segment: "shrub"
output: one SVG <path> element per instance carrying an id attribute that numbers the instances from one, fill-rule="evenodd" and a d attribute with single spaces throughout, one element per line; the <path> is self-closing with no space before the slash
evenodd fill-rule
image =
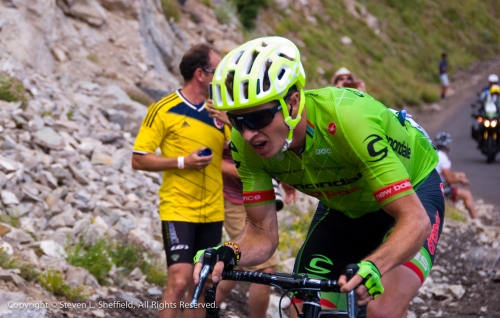
<path id="1" fill-rule="evenodd" d="M 160 286 L 165 286 L 166 278 L 166 271 L 165 266 L 162 262 L 155 260 L 154 256 L 145 248 L 139 245 L 127 242 L 108 242 L 107 238 L 102 238 L 92 245 L 85 243 L 82 237 L 71 247 L 67 246 L 68 253 L 67 262 L 72 265 L 86 268 L 91 274 L 95 276 L 99 283 L 104 285 L 108 283 L 108 274 L 113 265 L 124 268 L 123 274 L 128 275 L 131 271 L 137 267 L 146 275 L 146 281 L 156 284 Z"/>
<path id="2" fill-rule="evenodd" d="M 232 0 L 224 0 L 221 4 L 216 7 L 215 10 L 216 19 L 217 19 L 219 23 L 224 24 L 229 24 L 231 21 L 233 16 L 237 16 L 236 15 L 238 11 L 235 2 Z"/>
<path id="3" fill-rule="evenodd" d="M 292 257 L 296 257 L 305 239 L 313 216 L 315 212 L 315 205 L 311 205 L 310 211 L 301 211 L 297 205 L 290 205 L 286 210 L 279 213 L 291 213 L 286 219 L 289 220 L 294 220 L 287 224 L 280 224 L 280 228 L 279 232 L 280 242 L 278 248 L 280 254 L 285 258 Z"/>
<path id="4" fill-rule="evenodd" d="M 21 101 L 22 102 L 21 106 L 24 110 L 27 106 L 27 101 L 28 103 L 26 91 L 22 82 L 17 79 L 6 74 L 0 73 L 0 100 L 11 102 Z"/>
<path id="5" fill-rule="evenodd" d="M 18 229 L 20 222 L 18 217 L 13 217 L 7 214 L 0 214 L 0 222 L 8 224 Z"/>
<path id="6" fill-rule="evenodd" d="M 181 17 L 181 9 L 179 3 L 175 0 L 161 0 L 161 4 L 163 11 L 164 15 L 169 22 L 172 18 L 174 22 L 179 22 Z"/>
<path id="7" fill-rule="evenodd" d="M 141 91 L 137 90 L 129 89 L 130 90 L 126 90 L 127 95 L 134 101 L 135 101 L 144 105 L 147 106 L 151 105 L 154 101 L 153 99 L 146 94 Z"/>
<path id="8" fill-rule="evenodd" d="M 83 238 L 80 238 L 74 246 L 69 249 L 67 258 L 67 262 L 72 265 L 81 267 L 86 269 L 98 280 L 100 284 L 104 285 L 107 283 L 106 279 L 112 267 L 112 262 L 108 250 L 108 244 L 106 239 L 102 238 L 93 244 L 89 244 L 84 242 Z"/>
<path id="9" fill-rule="evenodd" d="M 141 269 L 142 273 L 146 275 L 146 281 L 161 286 L 165 286 L 166 280 L 166 270 L 163 262 L 156 261 L 152 255 L 143 246 L 132 244 L 125 242 L 115 243 L 109 246 L 109 252 L 114 264 L 117 266 L 125 268 L 127 274 L 137 267 Z"/>
<path id="10" fill-rule="evenodd" d="M 237 10 L 239 14 L 241 23 L 245 29 L 253 29 L 255 25 L 254 24 L 256 18 L 257 18 L 260 8 L 268 5 L 268 0 L 235 0 Z"/>
<path id="11" fill-rule="evenodd" d="M 0 249 L 0 267 L 4 269 L 17 269 L 20 271 L 19 275 L 23 278 L 28 281 L 33 281 L 37 279 L 39 275 L 38 271 L 30 264 L 22 261 L 13 256 L 9 256 L 4 250 Z"/>
<path id="12" fill-rule="evenodd" d="M 80 286 L 73 288 L 70 287 L 64 279 L 61 273 L 53 270 L 49 270 L 39 276 L 39 280 L 41 285 L 47 290 L 51 292 L 57 296 L 63 296 L 67 299 L 71 301 L 84 301 L 87 295 L 84 292 L 84 287 Z"/>
<path id="13" fill-rule="evenodd" d="M 89 54 L 87 57 L 88 60 L 96 64 L 100 63 L 99 62 L 99 57 L 95 54 Z"/>

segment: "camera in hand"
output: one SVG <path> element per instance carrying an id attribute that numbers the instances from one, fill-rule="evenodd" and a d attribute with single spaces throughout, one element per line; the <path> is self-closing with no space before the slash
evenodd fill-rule
<path id="1" fill-rule="evenodd" d="M 359 85 L 359 82 L 357 81 L 348 81 L 350 82 L 345 82 L 343 83 L 343 87 L 346 87 L 358 89 Z"/>
<path id="2" fill-rule="evenodd" d="M 199 155 L 200 156 L 208 156 L 212 155 L 212 152 L 210 148 L 206 148 L 200 152 Z"/>

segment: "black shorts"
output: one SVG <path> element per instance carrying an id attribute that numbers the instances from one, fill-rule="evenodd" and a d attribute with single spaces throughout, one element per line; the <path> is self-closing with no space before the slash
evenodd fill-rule
<path id="1" fill-rule="evenodd" d="M 162 232 L 167 261 L 167 267 L 179 263 L 193 263 L 193 258 L 197 251 L 211 247 L 217 246 L 221 244 L 222 234 L 222 228 L 223 222 L 203 223 L 193 223 L 174 221 L 162 221 Z"/>
<path id="2" fill-rule="evenodd" d="M 375 250 L 383 243 L 394 227 L 395 219 L 382 209 L 355 219 L 351 219 L 341 212 L 326 207 L 320 202 L 312 222 L 306 240 L 297 257 L 294 270 L 297 273 L 305 273 L 313 277 L 333 279 L 338 279 L 342 269 L 348 264 L 357 263 Z M 423 181 L 415 186 L 415 190 L 427 213 L 431 222 L 432 230 L 431 234 L 415 257 L 404 265 L 416 272 L 422 283 L 430 272 L 437 247 L 437 243 L 443 226 L 444 208 L 444 201 L 439 174 L 435 170 Z"/>

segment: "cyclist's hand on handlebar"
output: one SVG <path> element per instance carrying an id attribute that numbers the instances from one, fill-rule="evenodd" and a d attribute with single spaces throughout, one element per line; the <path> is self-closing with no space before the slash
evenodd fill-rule
<path id="1" fill-rule="evenodd" d="M 211 255 L 210 260 L 206 260 L 205 254 L 206 250 L 202 250 L 198 251 L 194 258 L 195 265 L 193 275 L 194 281 L 197 286 L 200 281 L 200 273 L 203 267 L 208 261 L 212 272 L 211 279 L 213 283 L 218 283 L 221 279 L 223 269 L 232 269 L 236 264 L 236 257 L 235 253 L 231 247 L 227 246 L 218 246 L 211 249 Z"/>
<path id="2" fill-rule="evenodd" d="M 356 294 L 358 301 L 358 305 L 365 305 L 371 300 L 376 298 L 381 295 L 384 291 L 381 281 L 381 275 L 375 264 L 370 261 L 363 261 L 353 266 L 358 267 L 356 275 L 348 282 L 346 282 L 346 278 L 344 274 L 339 278 L 339 283 L 342 287 L 341 292 L 348 292 L 356 288 Z M 347 265 L 352 266 L 354 265 Z"/>
<path id="3" fill-rule="evenodd" d="M 214 283 L 215 284 L 219 282 L 220 282 L 221 278 L 222 271 L 224 270 L 224 265 L 222 261 L 219 261 L 213 268 L 213 272 L 209 275 L 207 280 L 204 285 L 205 288 L 212 288 Z M 196 263 L 194 266 L 193 277 L 193 279 L 196 287 L 200 282 L 200 273 L 202 270 L 203 265 L 200 263 Z"/>

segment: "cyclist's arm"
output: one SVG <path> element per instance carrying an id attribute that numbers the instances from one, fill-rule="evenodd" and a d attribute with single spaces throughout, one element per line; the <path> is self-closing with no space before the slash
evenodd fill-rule
<path id="1" fill-rule="evenodd" d="M 279 242 L 277 217 L 276 210 L 276 205 L 273 201 L 272 203 L 263 205 L 245 208 L 247 215 L 246 224 L 239 236 L 233 241 L 239 246 L 241 253 L 241 257 L 239 265 L 244 266 L 254 266 L 263 263 L 269 259 L 277 248 Z"/>
<path id="2" fill-rule="evenodd" d="M 276 206 L 274 202 L 271 204 L 267 204 L 254 207 L 246 207 L 247 218 L 245 226 L 240 235 L 233 241 L 238 247 L 241 253 L 241 258 L 238 265 L 247 266 L 257 265 L 265 262 L 271 257 L 277 247 L 279 239 L 276 212 Z M 215 283 L 219 282 L 224 268 L 224 263 L 220 261 L 214 266 L 211 279 Z M 196 285 L 200 281 L 199 277 L 202 266 L 202 263 L 196 263 L 193 272 L 193 278 Z M 236 252 L 233 247 L 229 246 Z"/>
<path id="3" fill-rule="evenodd" d="M 426 239 L 430 235 L 431 227 L 429 218 L 421 202 L 416 194 L 412 193 L 389 203 L 383 207 L 384 211 L 395 218 L 396 223 L 394 229 L 389 236 L 386 242 L 379 247 L 375 252 L 366 258 L 376 264 L 382 275 L 409 260 L 417 254 Z"/>
<path id="4" fill-rule="evenodd" d="M 396 222 L 394 229 L 389 236 L 386 242 L 364 259 L 372 262 L 376 265 L 382 276 L 392 269 L 404 263 L 414 257 L 420 249 L 426 239 L 430 235 L 431 225 L 428 216 L 417 195 L 413 193 L 397 199 L 387 204 L 382 209 L 395 218 Z M 342 292 L 347 292 L 357 287 L 362 282 L 363 278 L 357 275 L 342 288 Z"/>

